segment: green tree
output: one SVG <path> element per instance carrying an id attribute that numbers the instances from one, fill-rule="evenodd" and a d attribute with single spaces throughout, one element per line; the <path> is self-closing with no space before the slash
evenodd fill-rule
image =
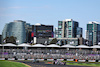
<path id="1" fill-rule="evenodd" d="M 57 39 L 55 38 L 51 40 L 53 41 L 50 42 L 50 44 L 56 44 L 57 43 Z"/>
<path id="2" fill-rule="evenodd" d="M 4 39 L 2 40 L 5 40 L 5 43 L 11 43 L 16 44 L 16 40 L 17 38 L 13 36 L 9 36 L 11 37 L 7 37 Z"/>

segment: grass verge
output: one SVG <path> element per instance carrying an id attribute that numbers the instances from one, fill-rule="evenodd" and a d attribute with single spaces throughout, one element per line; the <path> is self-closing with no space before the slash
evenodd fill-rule
<path id="1" fill-rule="evenodd" d="M 0 62 L 0 67 L 29 67 L 24 64 L 17 62 L 7 61 L 3 60 L 1 61 Z"/>

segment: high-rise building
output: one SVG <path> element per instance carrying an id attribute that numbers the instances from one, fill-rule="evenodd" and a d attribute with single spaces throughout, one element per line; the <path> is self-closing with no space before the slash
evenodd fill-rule
<path id="1" fill-rule="evenodd" d="M 99 23 L 94 21 L 95 22 L 89 22 L 87 25 L 86 38 L 89 42 L 88 41 L 88 45 L 97 45 L 100 41 L 100 24 Z"/>
<path id="2" fill-rule="evenodd" d="M 21 44 L 22 43 L 27 42 L 28 38 L 27 37 L 28 32 L 27 34 L 28 30 L 28 28 L 31 26 L 28 24 L 25 23 L 27 22 L 20 20 L 16 20 L 13 22 L 7 23 L 4 28 L 2 34 L 3 39 L 6 39 L 4 38 L 12 36 L 16 37 L 16 40 L 17 44 Z"/>
<path id="3" fill-rule="evenodd" d="M 62 21 L 58 21 L 58 38 L 74 38 L 78 36 L 78 37 L 82 36 L 82 28 L 80 28 L 78 22 L 73 20 L 74 19 L 66 19 Z M 79 31 L 80 31 L 80 32 L 79 33 Z"/>

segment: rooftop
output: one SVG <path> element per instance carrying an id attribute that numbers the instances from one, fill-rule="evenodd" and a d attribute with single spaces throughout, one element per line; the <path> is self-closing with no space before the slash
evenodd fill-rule
<path id="1" fill-rule="evenodd" d="M 100 24 L 100 23 L 95 21 L 91 21 L 87 24 L 94 24 L 92 23 Z"/>

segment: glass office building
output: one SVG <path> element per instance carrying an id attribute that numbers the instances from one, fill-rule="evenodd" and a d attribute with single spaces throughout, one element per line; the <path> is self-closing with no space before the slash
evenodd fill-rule
<path id="1" fill-rule="evenodd" d="M 97 22 L 89 22 L 87 25 L 86 38 L 88 41 L 89 39 L 89 43 L 87 44 L 91 45 L 92 42 L 92 45 L 97 45 L 100 41 L 100 24 Z"/>
<path id="2" fill-rule="evenodd" d="M 28 28 L 26 28 L 30 25 L 25 23 L 27 22 L 20 20 L 16 20 L 13 22 L 7 23 L 4 28 L 2 34 L 3 39 L 5 39 L 7 37 L 13 36 L 17 38 L 16 42 L 17 40 L 18 42 L 18 44 L 23 44 L 21 43 L 27 42 L 28 38 L 27 40 L 27 32 Z"/>

